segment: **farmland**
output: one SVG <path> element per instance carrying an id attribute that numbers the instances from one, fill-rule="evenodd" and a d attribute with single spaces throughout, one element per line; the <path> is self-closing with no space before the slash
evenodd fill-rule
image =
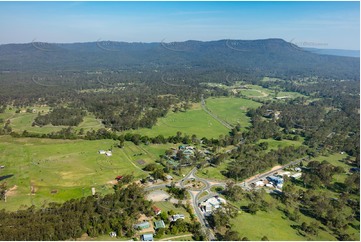
<path id="1" fill-rule="evenodd" d="M 45 134 L 47 133 L 59 131 L 63 128 L 67 128 L 67 126 L 54 126 L 50 124 L 40 127 L 36 126 L 32 126 L 33 120 L 37 117 L 38 113 L 44 114 L 49 112 L 50 108 L 48 107 L 32 106 L 27 108 L 35 112 L 26 113 L 24 108 L 17 114 L 15 109 L 11 108 L 6 109 L 5 113 L 0 113 L 0 118 L 4 120 L 10 120 L 10 124 L 13 131 L 18 132 L 22 132 L 26 129 L 28 132 Z M 96 130 L 100 128 L 104 128 L 104 125 L 102 125 L 101 121 L 96 119 L 93 114 L 89 114 L 84 117 L 83 123 L 82 121 L 75 129 L 79 130 L 83 128 L 85 132 L 92 129 Z"/>
<path id="2" fill-rule="evenodd" d="M 144 128 L 137 130 L 131 132 L 136 133 L 153 137 L 158 135 L 162 135 L 166 137 L 175 135 L 179 131 L 185 134 L 191 135 L 196 134 L 198 138 L 206 137 L 209 138 L 216 138 L 227 133 L 228 129 L 223 126 L 216 120 L 210 116 L 204 111 L 202 110 L 201 105 L 198 103 L 193 105 L 191 109 L 185 112 L 170 112 L 163 118 L 159 118 L 157 124 L 150 129 Z"/>
<path id="3" fill-rule="evenodd" d="M 1 170 L 1 181 L 6 183 L 11 190 L 6 202 L 1 205 L 8 210 L 15 210 L 24 205 L 32 205 L 41 206 L 53 201 L 62 202 L 74 198 L 91 195 L 91 187 L 95 187 L 97 192 L 104 194 L 110 192 L 114 181 L 114 177 L 120 174 L 132 174 L 137 178 L 145 177 L 148 174 L 140 169 L 147 164 L 153 162 L 158 156 L 158 154 L 164 153 L 167 147 L 163 145 L 141 146 L 136 146 L 130 142 L 126 142 L 123 149 L 116 148 L 116 141 L 112 140 L 98 140 L 94 141 L 76 140 L 60 140 L 29 138 L 24 138 L 14 139 L 9 136 L 0 136 L 0 151 L 2 155 L 0 159 L 0 164 L 6 167 Z M 102 149 L 104 150 L 113 149 L 113 155 L 109 157 L 97 153 Z M 143 160 L 144 164 L 137 163 L 138 160 Z"/>
<path id="4" fill-rule="evenodd" d="M 248 127 L 250 124 L 250 119 L 246 115 L 248 109 L 252 108 L 256 108 L 262 105 L 261 104 L 250 100 L 239 98 L 211 98 L 206 100 L 207 108 L 219 117 L 224 120 L 231 124 L 235 125 L 238 123 L 243 127 Z"/>

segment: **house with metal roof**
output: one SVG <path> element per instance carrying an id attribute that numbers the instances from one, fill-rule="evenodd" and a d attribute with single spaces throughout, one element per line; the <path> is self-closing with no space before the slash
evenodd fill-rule
<path id="1" fill-rule="evenodd" d="M 139 230 L 150 228 L 150 223 L 148 221 L 144 221 L 144 222 L 136 224 L 134 227 L 137 229 L 141 229 Z"/>
<path id="2" fill-rule="evenodd" d="M 153 241 L 153 234 L 143 234 L 141 237 L 142 240 L 145 241 Z"/>

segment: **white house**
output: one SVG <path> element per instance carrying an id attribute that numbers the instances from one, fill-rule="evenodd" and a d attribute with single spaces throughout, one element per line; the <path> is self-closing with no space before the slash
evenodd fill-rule
<path id="1" fill-rule="evenodd" d="M 106 151 L 105 154 L 107 156 L 112 156 L 112 151 Z"/>
<path id="2" fill-rule="evenodd" d="M 103 150 L 99 150 L 98 153 L 101 154 L 105 154 L 107 152 Z"/>

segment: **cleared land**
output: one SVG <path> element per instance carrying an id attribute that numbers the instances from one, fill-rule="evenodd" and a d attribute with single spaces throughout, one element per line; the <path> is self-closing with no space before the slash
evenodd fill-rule
<path id="1" fill-rule="evenodd" d="M 247 111 L 252 108 L 256 108 L 262 105 L 261 104 L 248 99 L 236 98 L 210 98 L 206 100 L 206 105 L 208 109 L 222 119 L 234 125 L 238 123 L 243 127 L 248 127 L 250 124 L 250 118 L 246 116 Z"/>
<path id="2" fill-rule="evenodd" d="M 284 215 L 282 211 L 278 210 L 277 208 L 273 208 L 266 212 L 262 211 L 258 211 L 256 215 L 253 215 L 246 212 L 243 212 L 235 218 L 231 220 L 232 226 L 233 229 L 239 232 L 242 237 L 246 237 L 251 240 L 261 240 L 262 236 L 267 236 L 268 239 L 272 241 L 292 241 L 307 240 L 307 238 L 302 236 L 294 227 L 301 224 L 303 221 L 309 223 L 316 220 L 305 216 L 301 214 L 301 218 L 299 223 L 294 222 L 290 220 Z M 337 240 L 330 232 L 326 227 L 322 225 L 322 229 L 319 229 L 319 234 L 316 236 L 309 236 L 313 240 Z M 235 204 L 239 207 L 248 205 L 249 201 L 243 201 L 242 201 Z M 274 199 L 270 195 L 266 194 L 266 200 L 270 201 Z M 285 205 L 281 205 L 282 207 Z"/>
<path id="3" fill-rule="evenodd" d="M 130 131 L 133 133 L 138 133 L 142 135 L 146 135 L 152 137 L 159 135 L 162 135 L 166 137 L 170 136 L 174 136 L 179 131 L 185 134 L 191 135 L 196 134 L 198 138 L 206 137 L 209 138 L 215 138 L 222 134 L 226 134 L 230 131 L 223 126 L 217 121 L 209 115 L 204 111 L 202 110 L 201 105 L 198 103 L 194 104 L 192 108 L 186 112 L 170 112 L 163 118 L 159 118 L 157 124 L 150 129 L 144 128 L 138 130 Z"/>
<path id="4" fill-rule="evenodd" d="M 39 206 L 46 204 L 53 201 L 62 202 L 74 198 L 91 195 L 91 187 L 95 187 L 97 193 L 105 194 L 112 191 L 114 179 L 117 175 L 132 174 L 137 178 L 146 177 L 147 173 L 141 170 L 146 164 L 153 162 L 158 155 L 164 152 L 168 147 L 161 145 L 137 146 L 130 142 L 125 142 L 125 147 L 121 149 L 116 148 L 117 142 L 113 140 L 98 140 L 94 141 L 78 140 L 62 140 L 27 138 L 20 138 L 16 139 L 9 136 L 0 136 L 0 164 L 6 167 L 0 170 L 0 180 L 7 183 L 8 188 L 13 188 L 7 199 L 7 203 L 1 203 L 3 208 L 11 210 L 15 210 L 24 205 L 28 206 L 32 204 Z M 98 154 L 98 150 L 107 150 L 113 148 L 113 154 L 110 158 L 104 155 Z M 139 165 L 136 161 L 140 159 L 145 161 L 144 165 Z M 151 147 L 151 151 L 147 149 Z"/>
<path id="5" fill-rule="evenodd" d="M 5 112 L 0 114 L 0 118 L 4 119 L 4 123 L 6 120 L 10 120 L 10 125 L 14 131 L 19 132 L 26 130 L 29 132 L 45 134 L 48 133 L 59 131 L 64 128 L 66 128 L 69 126 L 54 126 L 50 124 L 42 127 L 32 126 L 33 121 L 37 117 L 38 113 L 44 114 L 49 112 L 49 107 L 30 107 L 29 110 L 35 110 L 34 113 L 26 113 L 26 109 L 22 109 L 20 113 L 16 113 L 14 107 L 12 110 L 6 109 Z M 96 119 L 94 115 L 90 114 L 84 117 L 83 122 L 76 127 L 73 127 L 77 130 L 83 128 L 85 132 L 92 129 L 96 130 L 104 127 L 100 120 Z"/>

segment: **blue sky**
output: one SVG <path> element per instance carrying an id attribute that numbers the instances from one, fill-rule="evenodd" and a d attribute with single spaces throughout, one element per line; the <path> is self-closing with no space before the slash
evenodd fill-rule
<path id="1" fill-rule="evenodd" d="M 85 42 L 101 40 L 108 40 L 134 42 L 159 42 L 163 40 L 167 42 L 189 40 L 249 39 L 281 38 L 304 47 L 346 49 L 359 49 L 360 43 L 360 7 L 359 2 L 0 2 L 0 44 L 11 43 L 27 43 L 34 40 L 44 42 Z"/>

